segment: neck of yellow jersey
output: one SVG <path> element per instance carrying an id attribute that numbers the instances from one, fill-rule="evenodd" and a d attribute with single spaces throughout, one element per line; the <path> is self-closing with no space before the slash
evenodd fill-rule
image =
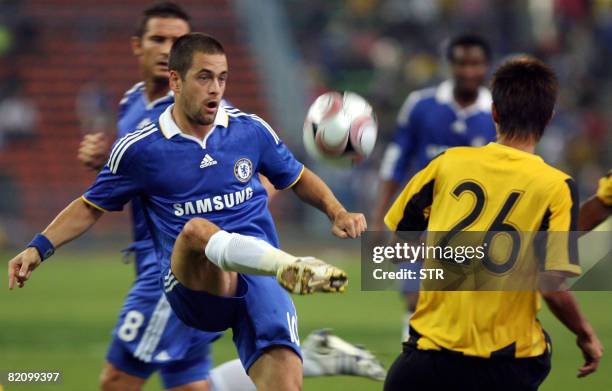
<path id="1" fill-rule="evenodd" d="M 498 134 L 497 143 L 506 146 L 525 152 L 535 154 L 535 150 L 537 143 L 537 141 L 531 139 L 523 140 L 525 139 L 508 138 Z"/>

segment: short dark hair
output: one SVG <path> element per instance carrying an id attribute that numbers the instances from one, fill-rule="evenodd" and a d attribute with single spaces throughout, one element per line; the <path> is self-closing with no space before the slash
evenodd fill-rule
<path id="1" fill-rule="evenodd" d="M 480 47 L 483 51 L 485 55 L 486 60 L 490 61 L 492 56 L 490 44 L 485 39 L 480 36 L 472 34 L 464 34 L 452 38 L 447 47 L 446 54 L 447 60 L 452 63 L 454 60 L 454 49 L 457 47 L 469 47 L 473 46 Z"/>
<path id="2" fill-rule="evenodd" d="M 178 4 L 167 1 L 162 1 L 153 4 L 144 10 L 134 35 L 142 38 L 146 32 L 148 20 L 156 17 L 161 18 L 177 18 L 183 20 L 191 27 L 190 18 L 186 11 L 183 10 Z"/>
<path id="3" fill-rule="evenodd" d="M 206 34 L 196 32 L 194 33 L 190 33 L 181 37 L 175 41 L 171 49 L 169 59 L 169 70 L 175 71 L 184 79 L 186 74 L 192 63 L 193 56 L 195 52 L 201 52 L 207 54 L 225 54 L 224 48 L 218 40 L 211 36 Z"/>
<path id="4" fill-rule="evenodd" d="M 492 81 L 492 90 L 493 104 L 496 110 L 500 134 L 512 139 L 526 140 L 533 137 L 536 141 L 540 139 L 548 122 L 552 116 L 558 92 L 558 81 L 554 71 L 540 60 L 527 56 L 521 56 L 506 61 L 495 71 Z"/>

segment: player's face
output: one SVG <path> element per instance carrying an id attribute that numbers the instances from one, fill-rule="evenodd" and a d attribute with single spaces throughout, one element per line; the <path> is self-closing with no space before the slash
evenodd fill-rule
<path id="1" fill-rule="evenodd" d="M 207 54 L 200 52 L 196 52 L 193 56 L 191 66 L 185 76 L 184 80 L 180 80 L 180 86 L 178 91 L 174 90 L 177 95 L 177 100 L 191 122 L 200 125 L 211 125 L 214 121 L 219 106 L 225 90 L 228 73 L 228 68 L 226 56 L 222 54 Z"/>
<path id="2" fill-rule="evenodd" d="M 190 29 L 188 24 L 184 20 L 177 18 L 169 18 L 155 17 L 148 20 L 145 33 L 142 38 L 136 37 L 132 37 L 132 45 L 134 54 L 138 56 L 141 69 L 146 80 L 167 80 L 169 76 L 168 65 L 168 60 L 172 44 L 180 37 L 189 33 Z"/>
<path id="3" fill-rule="evenodd" d="M 488 62 L 485 53 L 482 48 L 475 46 L 456 46 L 453 51 L 451 67 L 453 77 L 457 89 L 460 93 L 475 94 L 479 88 L 485 81 L 488 70 Z"/>

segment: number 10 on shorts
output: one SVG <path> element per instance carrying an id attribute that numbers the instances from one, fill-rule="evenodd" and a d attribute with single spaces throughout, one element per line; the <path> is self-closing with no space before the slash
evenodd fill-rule
<path id="1" fill-rule="evenodd" d="M 291 342 L 294 343 L 299 346 L 300 344 L 298 330 L 298 326 L 297 319 L 296 315 L 291 315 L 288 311 L 286 314 L 287 318 L 288 326 L 290 333 Z"/>

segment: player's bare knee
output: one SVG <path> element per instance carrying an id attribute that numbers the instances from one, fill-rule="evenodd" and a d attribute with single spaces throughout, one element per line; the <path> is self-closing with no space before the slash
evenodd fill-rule
<path id="1" fill-rule="evenodd" d="M 189 243 L 199 247 L 205 246 L 208 241 L 213 234 L 220 230 L 215 224 L 204 218 L 193 218 L 186 223 L 181 232 L 181 236 Z"/>

